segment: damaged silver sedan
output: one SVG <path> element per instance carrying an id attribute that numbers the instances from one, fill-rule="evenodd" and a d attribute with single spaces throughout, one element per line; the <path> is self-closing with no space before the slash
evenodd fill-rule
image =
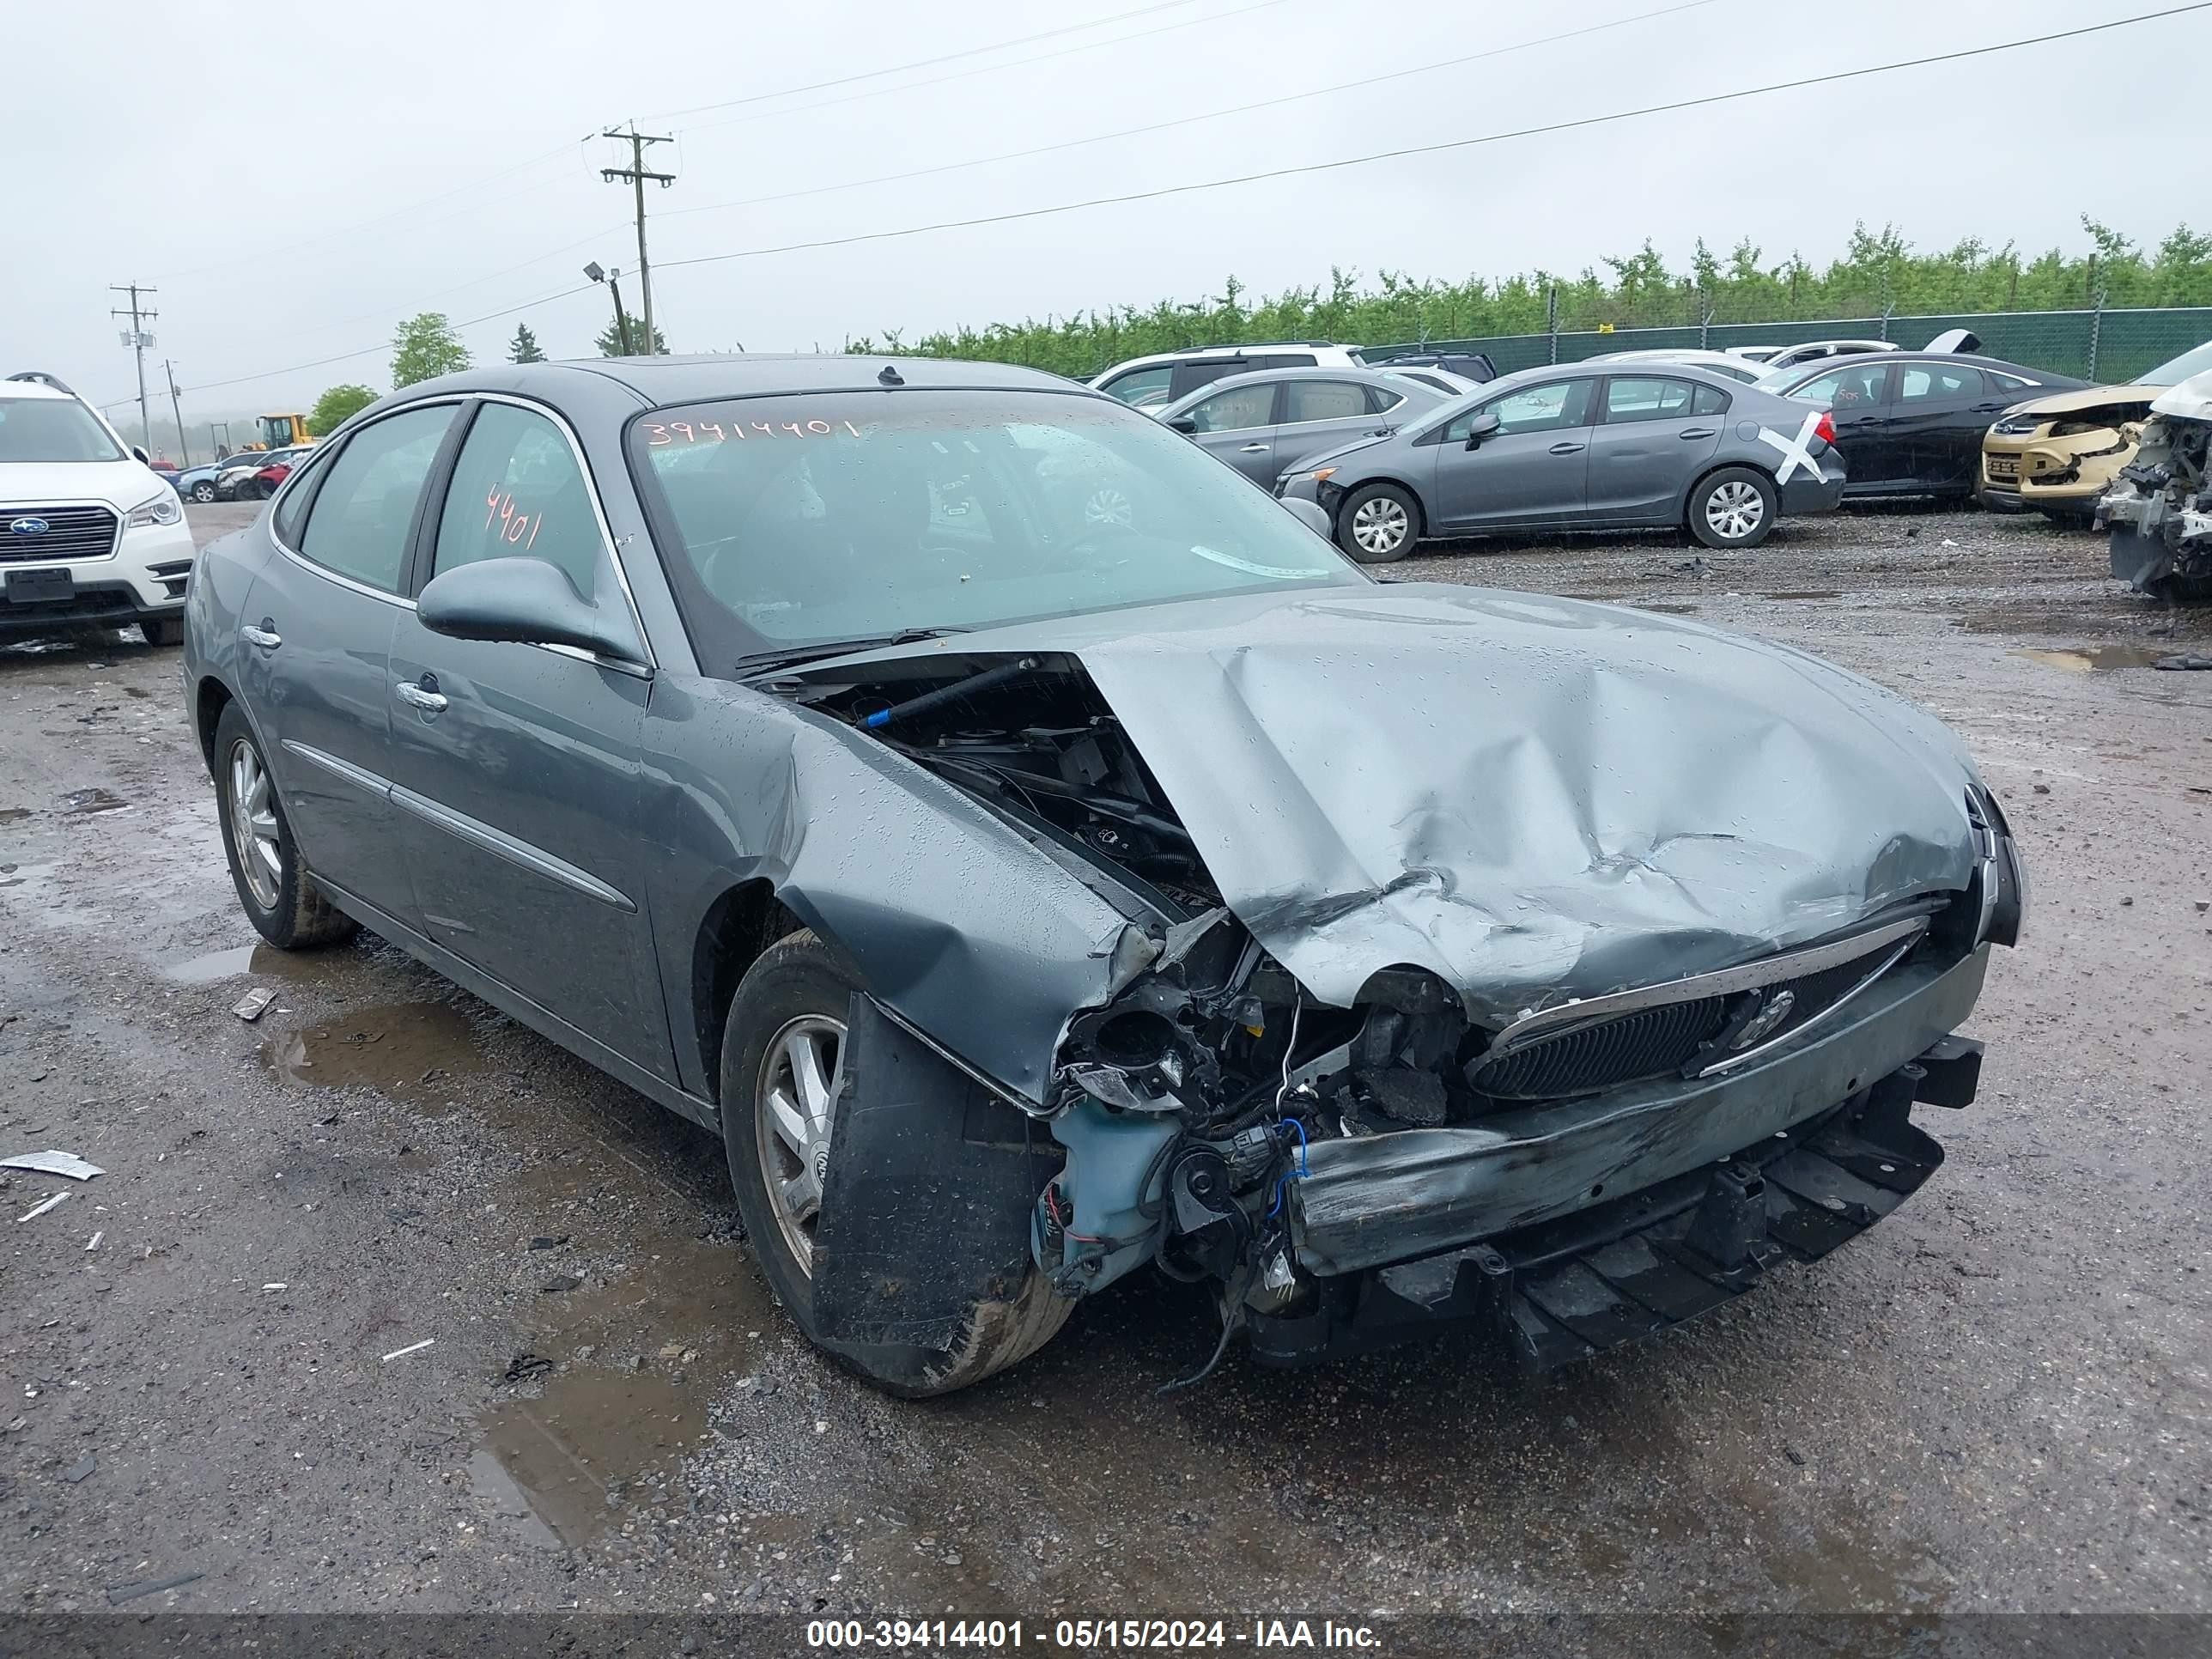
<path id="1" fill-rule="evenodd" d="M 2171 601 L 2212 599 L 2212 374 L 2203 374 L 2185 381 L 2152 400 L 2134 453 L 2098 504 L 2098 514 L 2111 526 L 2111 573 L 2145 594 Z"/>
<path id="2" fill-rule="evenodd" d="M 242 906 L 265 939 L 302 948 L 366 926 L 629 1085 L 719 1133 L 760 1268 L 810 1339 L 884 1388 L 911 1396 L 973 1384 L 1048 1341 L 1078 1302 L 1149 1266 L 1213 1290 L 1215 1362 L 1240 1332 L 1261 1361 L 1299 1364 L 1449 1327 L 1476 1327 L 1529 1365 L 1548 1366 L 1663 1329 L 1850 1238 L 1916 1191 L 1942 1158 L 1911 1113 L 1972 1100 L 1980 1048 L 1960 1036 L 1995 946 L 2017 938 L 2025 885 L 2003 814 L 1955 740 L 1924 712 L 1817 659 L 1666 617 L 1526 594 L 1371 580 L 1294 514 L 1143 415 L 1047 374 L 930 361 L 715 358 L 486 369 L 405 388 L 319 447 L 256 525 L 204 550 L 191 582 L 185 678 Z"/>

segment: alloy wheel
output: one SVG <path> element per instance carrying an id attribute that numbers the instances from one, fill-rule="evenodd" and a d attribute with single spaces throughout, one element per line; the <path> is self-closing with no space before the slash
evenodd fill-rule
<path id="1" fill-rule="evenodd" d="M 1361 504 L 1352 517 L 1352 535 L 1363 551 L 1382 555 L 1394 551 L 1403 544 L 1409 529 L 1408 514 L 1401 503 L 1388 497 L 1376 497 Z"/>
<path id="2" fill-rule="evenodd" d="M 757 1147 L 763 1187 L 775 1211 L 785 1242 L 800 1269 L 811 1276 L 813 1243 L 829 1156 L 832 1104 L 840 1085 L 844 1025 L 828 1016 L 809 1014 L 788 1021 L 773 1037 L 762 1062 L 754 1115 Z"/>
<path id="3" fill-rule="evenodd" d="M 1090 494 L 1084 504 L 1084 518 L 1087 525 L 1128 527 L 1133 523 L 1133 506 L 1124 491 L 1110 484 L 1098 487 Z"/>
<path id="4" fill-rule="evenodd" d="M 234 744 L 229 756 L 230 817 L 239 866 L 255 902 L 264 910 L 273 911 L 279 902 L 283 870 L 283 855 L 268 774 L 252 743 L 241 740 Z"/>
<path id="5" fill-rule="evenodd" d="M 1709 494 L 1705 507 L 1705 519 L 1716 535 L 1728 540 L 1738 540 L 1754 533 L 1763 520 L 1765 510 L 1763 498 L 1756 487 L 1739 478 L 1722 483 Z"/>

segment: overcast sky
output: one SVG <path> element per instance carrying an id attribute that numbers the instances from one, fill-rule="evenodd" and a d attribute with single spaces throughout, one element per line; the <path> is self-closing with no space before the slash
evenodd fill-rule
<path id="1" fill-rule="evenodd" d="M 611 146 L 579 136 L 629 118 L 680 140 L 650 152 L 680 182 L 648 198 L 657 317 L 675 349 L 837 348 L 845 337 L 1217 294 L 1231 273 L 1258 292 L 1326 280 L 1331 264 L 1453 279 L 1546 266 L 1571 271 L 1650 239 L 1679 266 L 1700 234 L 1718 249 L 1748 234 L 1774 263 L 1795 248 L 1824 263 L 1858 220 L 1894 222 L 1914 243 L 2083 246 L 2082 211 L 2151 243 L 2209 199 L 2181 157 L 2203 154 L 2203 112 L 2186 94 L 2212 56 L 2212 11 L 1951 64 L 1436 155 L 1024 221 L 682 267 L 677 260 L 1039 207 L 1526 126 L 2035 34 L 2154 9 L 2174 0 L 1717 0 L 1653 17 L 1680 0 L 1573 0 L 1547 7 L 1407 0 L 1073 0 L 920 5 L 852 0 L 784 5 L 546 0 L 240 7 L 18 3 L 9 6 L 0 368 L 44 367 L 102 404 L 136 390 L 107 284 L 153 283 L 160 356 L 175 359 L 187 418 L 298 407 L 341 380 L 385 388 L 393 323 L 424 308 L 473 319 L 461 332 L 483 361 L 527 320 L 551 356 L 585 355 L 610 316 L 604 288 L 574 292 L 586 259 L 632 271 L 628 189 L 599 179 Z M 827 187 L 1055 145 L 1640 17 L 1581 38 L 1220 118 L 889 183 Z M 795 94 L 787 90 L 956 52 L 936 65 Z"/>

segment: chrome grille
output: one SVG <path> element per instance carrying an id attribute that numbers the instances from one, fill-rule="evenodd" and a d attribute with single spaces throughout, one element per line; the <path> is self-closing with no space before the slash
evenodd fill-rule
<path id="1" fill-rule="evenodd" d="M 114 552 L 118 529 L 118 517 L 111 508 L 97 506 L 0 507 L 0 562 L 19 563 L 106 558 Z M 44 532 L 29 532 L 23 526 L 43 523 Z"/>
<path id="2" fill-rule="evenodd" d="M 1760 1026 L 1746 1049 L 1778 1041 L 1833 1006 L 1902 949 L 1897 943 L 1884 943 L 1844 963 L 1732 995 L 1715 995 L 1654 1006 L 1570 1028 L 1494 1060 L 1479 1058 L 1469 1065 L 1468 1082 L 1481 1095 L 1500 1099 L 1547 1099 L 1593 1093 L 1654 1078 L 1707 1068 L 1729 1058 L 1729 1048 L 1707 1048 L 1787 992 L 1791 999 L 1787 1015 Z"/>

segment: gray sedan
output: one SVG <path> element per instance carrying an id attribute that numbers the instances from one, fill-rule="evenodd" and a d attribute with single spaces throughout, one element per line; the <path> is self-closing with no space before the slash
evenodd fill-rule
<path id="1" fill-rule="evenodd" d="M 1386 370 L 1309 368 L 1263 371 L 1229 377 L 1199 389 L 1158 412 L 1158 418 L 1266 489 L 1307 456 L 1337 447 L 1355 437 L 1387 432 L 1451 400 L 1448 394 L 1426 382 Z"/>
<path id="2" fill-rule="evenodd" d="M 1802 653 L 1674 618 L 1531 594 L 1371 580 L 1273 500 L 1117 400 L 1021 368 L 838 356 L 503 364 L 409 386 L 362 412 L 295 467 L 256 522 L 199 552 L 185 601 L 185 711 L 209 763 L 225 852 L 246 917 L 276 948 L 327 945 L 363 926 L 631 1088 L 720 1136 L 750 1253 L 804 1334 L 892 1393 L 943 1394 L 1016 1363 L 1054 1337 L 1075 1304 L 1147 1266 L 1212 1288 L 1220 1329 L 1191 1334 L 1192 1364 L 1243 1333 L 1262 1360 L 1297 1364 L 1457 1326 L 1542 1367 L 1666 1328 L 1854 1238 L 1934 1175 L 1942 1151 L 1909 1117 L 1917 1101 L 1963 1107 L 1975 1092 L 1979 1045 L 1948 1036 L 1972 1014 L 1994 946 L 2018 936 L 2024 889 L 2002 813 L 1955 738 L 1902 699 Z"/>
<path id="3" fill-rule="evenodd" d="M 1781 515 L 1832 511 L 1841 499 L 1846 475 L 1826 414 L 1688 365 L 1590 364 L 1529 369 L 1501 378 L 1385 437 L 1368 437 L 1310 457 L 1278 480 L 1277 495 L 1316 503 L 1328 516 L 1339 545 L 1363 563 L 1402 559 L 1423 537 L 1542 529 L 1611 530 L 1686 526 L 1705 545 L 1723 550 L 1758 546 Z"/>

